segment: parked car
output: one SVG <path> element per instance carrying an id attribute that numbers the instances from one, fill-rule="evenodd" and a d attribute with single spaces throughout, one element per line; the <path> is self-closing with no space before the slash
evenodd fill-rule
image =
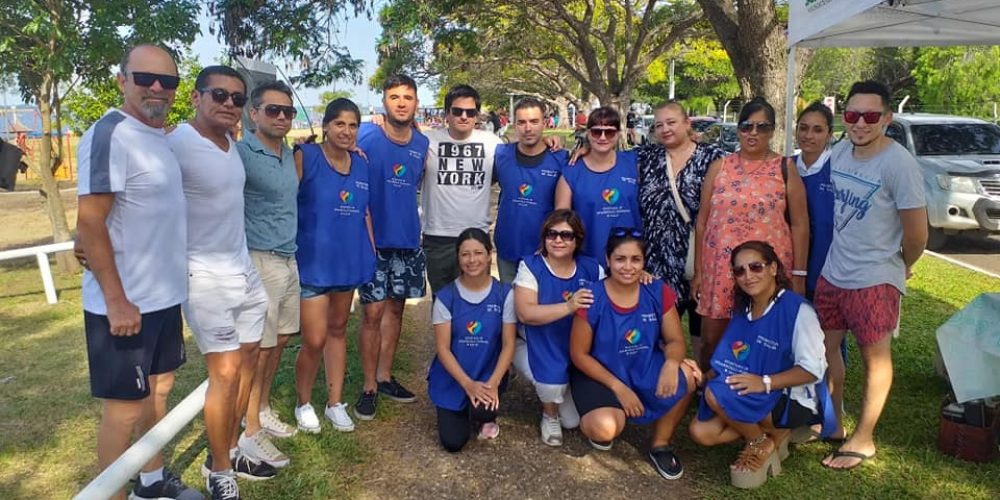
<path id="1" fill-rule="evenodd" d="M 701 135 L 700 142 L 708 144 L 713 144 L 717 146 L 728 153 L 736 152 L 739 147 L 739 140 L 737 130 L 737 124 L 733 123 L 711 123 L 704 131 Z"/>
<path id="2" fill-rule="evenodd" d="M 693 132 L 692 137 L 696 142 L 700 142 L 701 136 L 711 125 L 719 122 L 719 119 L 709 116 L 694 116 L 690 118 L 691 127 Z"/>
<path id="3" fill-rule="evenodd" d="M 635 131 L 640 145 L 655 142 L 655 138 L 653 136 L 653 130 L 652 130 L 655 120 L 653 115 L 642 115 L 636 127 Z"/>
<path id="4" fill-rule="evenodd" d="M 885 133 L 908 149 L 916 157 L 923 173 L 927 199 L 929 230 L 928 249 L 940 249 L 952 235 L 963 233 L 987 237 L 991 234 L 1000 234 L 1000 126 L 978 119 L 955 116 L 918 113 L 920 114 L 897 114 Z"/>

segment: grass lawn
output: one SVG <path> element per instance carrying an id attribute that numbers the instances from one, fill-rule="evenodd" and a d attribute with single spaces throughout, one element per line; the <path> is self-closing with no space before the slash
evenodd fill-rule
<path id="1" fill-rule="evenodd" d="M 739 449 L 734 445 L 705 450 L 692 445 L 684 428 L 678 431 L 678 443 L 690 486 L 706 498 L 734 497 L 759 498 L 997 498 L 1000 494 L 1000 466 L 968 464 L 940 454 L 935 448 L 939 404 L 947 386 L 933 372 L 934 330 L 951 315 L 979 293 L 1000 290 L 1000 282 L 926 256 L 918 265 L 904 304 L 902 334 L 894 346 L 895 384 L 877 433 L 879 456 L 851 473 L 824 470 L 818 463 L 830 448 L 820 443 L 799 447 L 783 465 L 784 473 L 756 491 L 742 492 L 729 487 L 727 468 Z M 61 299 L 58 305 L 47 306 L 34 263 L 0 268 L 0 408 L 0 498 L 68 498 L 97 474 L 93 448 L 100 406 L 90 397 L 81 316 L 79 276 L 56 276 Z M 370 446 L 356 434 L 339 434 L 326 429 L 318 436 L 298 436 L 281 442 L 280 447 L 295 459 L 280 481 L 240 484 L 246 498 L 338 498 L 359 496 L 361 474 L 372 474 Z M 206 440 L 201 418 L 186 427 L 166 452 L 170 466 L 190 484 L 204 484 L 198 471 L 205 455 Z M 285 421 L 292 421 L 294 348 L 286 351 L 273 399 Z M 189 363 L 179 372 L 172 405 L 204 379 L 202 358 L 189 338 Z M 848 413 L 856 416 L 860 400 L 860 367 L 857 350 L 852 346 L 848 380 Z M 351 334 L 350 371 L 344 398 L 352 403 L 362 381 Z M 392 404 L 379 407 L 386 419 L 408 418 Z M 314 402 L 323 402 L 323 382 L 318 382 Z M 421 363 L 402 357 L 403 371 Z M 574 485 L 566 484 L 565 491 L 573 491 Z"/>

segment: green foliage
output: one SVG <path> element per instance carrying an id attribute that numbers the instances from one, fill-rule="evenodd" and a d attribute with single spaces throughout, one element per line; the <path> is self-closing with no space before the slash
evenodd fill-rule
<path id="1" fill-rule="evenodd" d="M 740 92 L 728 54 L 714 37 L 700 37 L 686 41 L 684 45 L 658 58 L 647 68 L 646 79 L 637 88 L 637 99 L 654 104 L 669 97 L 669 66 L 671 57 L 675 59 L 675 95 L 677 100 L 684 101 L 687 107 L 704 112 L 706 105 L 716 110 L 725 100 L 737 97 Z"/>
<path id="2" fill-rule="evenodd" d="M 354 97 L 353 92 L 345 89 L 343 90 L 339 90 L 325 91 L 320 94 L 320 98 L 319 104 L 313 107 L 313 111 L 322 115 L 325 111 L 326 105 L 336 99 L 341 98 L 353 99 Z"/>
<path id="3" fill-rule="evenodd" d="M 978 46 L 976 47 L 928 47 L 920 50 L 912 73 L 915 79 L 919 98 L 925 108 L 930 111 L 992 118 L 992 103 L 1000 100 L 1000 46 Z"/>
<path id="4" fill-rule="evenodd" d="M 800 99 L 806 102 L 811 102 L 829 95 L 846 96 L 851 84 L 856 81 L 873 77 L 876 63 L 873 49 L 835 48 L 820 48 L 816 49 L 800 84 L 799 91 Z"/>

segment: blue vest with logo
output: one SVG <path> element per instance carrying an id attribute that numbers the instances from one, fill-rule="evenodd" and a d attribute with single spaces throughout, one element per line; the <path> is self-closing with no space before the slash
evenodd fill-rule
<path id="1" fill-rule="evenodd" d="M 511 286 L 493 279 L 490 293 L 479 303 L 471 303 L 462 298 L 454 281 L 438 292 L 436 298 L 452 313 L 450 350 L 467 376 L 476 381 L 482 382 L 488 380 L 495 370 L 502 347 L 503 307 Z M 428 394 L 434 405 L 448 410 L 459 411 L 467 407 L 468 401 L 466 393 L 435 356 L 428 373 Z"/>
<path id="2" fill-rule="evenodd" d="M 370 280 L 374 274 L 375 258 L 365 220 L 369 204 L 369 179 L 367 162 L 355 153 L 351 153 L 351 167 L 348 175 L 339 174 L 329 165 L 318 144 L 305 144 L 301 146 L 303 165 L 303 175 L 299 185 L 298 204 L 297 259 L 301 283 L 316 287 L 356 287 Z"/>
<path id="3" fill-rule="evenodd" d="M 495 232 L 495 241 L 499 257 L 507 261 L 516 262 L 519 257 L 535 252 L 540 246 L 540 231 L 545 217 L 554 209 L 555 189 L 564 166 L 567 162 L 567 153 L 563 151 L 555 152 L 546 152 L 543 161 L 536 166 L 523 166 L 517 162 L 517 144 L 505 144 L 497 147 L 495 155 L 495 164 L 497 180 L 500 186 L 500 191 Z"/>
<path id="4" fill-rule="evenodd" d="M 569 353 L 569 342 L 572 325 L 572 315 L 544 325 L 524 325 L 529 366 L 535 381 L 546 384 L 566 384 L 569 380 L 569 367 L 571 363 Z M 599 263 L 594 259 L 583 256 L 576 258 L 576 271 L 572 277 L 565 279 L 553 276 L 541 255 L 528 255 L 523 258 L 523 262 L 535 277 L 538 284 L 538 305 L 562 304 L 571 299 L 573 294 L 581 288 L 588 288 L 599 279 Z"/>
<path id="5" fill-rule="evenodd" d="M 687 393 L 686 380 L 678 367 L 678 389 L 674 396 L 669 398 L 660 398 L 655 395 L 661 369 L 666 359 L 661 344 L 661 321 L 665 310 L 663 302 L 664 282 L 657 280 L 648 285 L 640 285 L 639 299 L 635 308 L 626 312 L 616 310 L 608 295 L 603 281 L 594 286 L 594 302 L 587 312 L 587 320 L 593 332 L 591 355 L 617 378 L 634 392 L 643 404 L 644 412 L 642 416 L 630 419 L 633 423 L 642 424 L 653 422 L 670 410 Z"/>
<path id="6" fill-rule="evenodd" d="M 814 292 L 819 277 L 826 260 L 832 240 L 834 227 L 834 189 L 831 177 L 831 164 L 828 158 L 821 170 L 815 174 L 802 177 L 806 190 L 810 229 L 810 242 L 807 272 L 806 289 Z"/>
<path id="7" fill-rule="evenodd" d="M 563 175 L 572 190 L 572 198 L 571 205 L 583 222 L 586 233 L 585 243 L 581 253 L 603 262 L 608 236 L 612 227 L 642 227 L 639 209 L 638 178 L 636 155 L 631 152 L 617 152 L 616 162 L 613 168 L 607 172 L 599 173 L 590 170 L 582 161 L 573 166 L 564 169 Z"/>
<path id="8" fill-rule="evenodd" d="M 389 139 L 379 127 L 365 123 L 360 127 L 357 141 L 358 147 L 365 151 L 370 163 L 371 180 L 371 212 L 375 243 L 378 248 L 407 249 L 416 249 L 420 247 L 420 224 L 417 205 L 417 189 L 424 172 L 425 163 L 430 139 L 414 129 L 410 141 L 404 145 L 397 144 Z"/>

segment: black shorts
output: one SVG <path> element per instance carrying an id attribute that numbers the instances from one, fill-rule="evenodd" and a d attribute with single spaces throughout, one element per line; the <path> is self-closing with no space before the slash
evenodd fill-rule
<path id="1" fill-rule="evenodd" d="M 814 414 L 810 409 L 805 407 L 785 394 L 778 401 L 771 413 L 773 425 L 778 428 L 787 428 L 792 429 L 808 425 L 817 424 L 822 422 L 821 416 Z"/>
<path id="2" fill-rule="evenodd" d="M 132 336 L 114 336 L 110 334 L 110 326 L 107 316 L 84 311 L 85 326 L 92 395 L 97 398 L 120 400 L 141 400 L 149 395 L 148 376 L 172 372 L 185 363 L 186 359 L 182 333 L 181 305 L 176 305 L 163 310 L 141 314 L 141 332 Z"/>
<path id="3" fill-rule="evenodd" d="M 622 409 L 621 403 L 610 388 L 593 379 L 574 367 L 570 372 L 570 388 L 573 399 L 579 415 L 582 417 L 590 411 L 600 408 L 610 407 Z"/>

